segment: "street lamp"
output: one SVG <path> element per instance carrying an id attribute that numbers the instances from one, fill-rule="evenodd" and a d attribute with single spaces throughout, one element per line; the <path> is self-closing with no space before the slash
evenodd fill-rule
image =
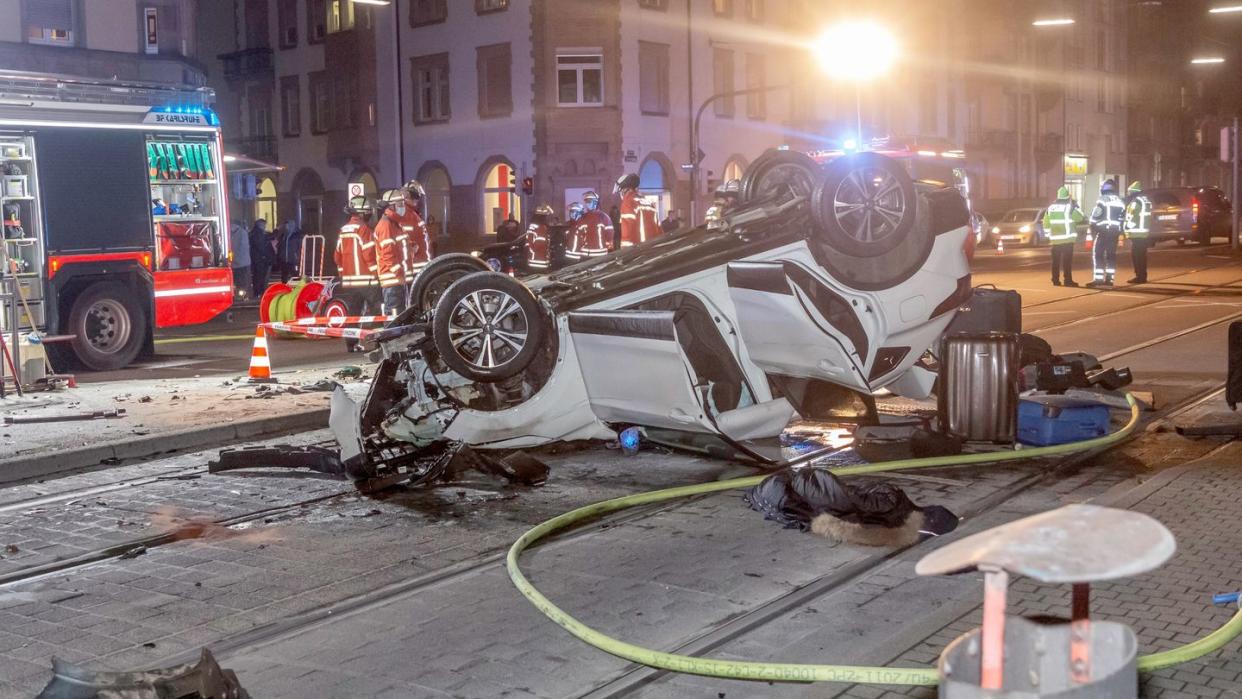
<path id="1" fill-rule="evenodd" d="M 874 22 L 863 20 L 842 21 L 824 30 L 813 43 L 811 47 L 823 71 L 832 79 L 855 84 L 856 99 L 857 139 L 863 143 L 861 111 L 861 88 L 864 83 L 872 81 L 884 75 L 892 68 L 900 53 L 896 39 L 886 28 Z"/>
<path id="2" fill-rule="evenodd" d="M 1071 25 L 1075 23 L 1074 18 L 1052 18 L 1048 19 L 1039 19 L 1032 22 L 1032 26 L 1040 27 L 1055 26 L 1060 26 Z"/>
<path id="3" fill-rule="evenodd" d="M 1230 6 L 1223 6 L 1209 9 L 1209 14 L 1216 14 L 1235 13 L 1242 12 L 1242 5 L 1234 5 Z"/>
<path id="4" fill-rule="evenodd" d="M 1202 57 L 1194 58 L 1189 62 L 1194 65 L 1201 65 L 1222 64 L 1226 62 L 1225 57 L 1213 56 L 1208 57 Z"/>

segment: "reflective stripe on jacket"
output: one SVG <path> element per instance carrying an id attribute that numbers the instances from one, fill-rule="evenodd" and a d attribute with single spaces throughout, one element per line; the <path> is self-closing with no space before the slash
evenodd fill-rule
<path id="1" fill-rule="evenodd" d="M 635 245 L 660 236 L 663 232 L 659 225 L 656 209 L 634 191 L 630 190 L 626 194 L 620 207 L 621 227 L 621 246 Z"/>
<path id="2" fill-rule="evenodd" d="M 1048 206 L 1042 221 L 1050 243 L 1055 244 L 1076 242 L 1077 237 L 1076 225 L 1083 221 L 1084 217 L 1080 209 L 1068 200 L 1059 200 Z"/>
<path id="3" fill-rule="evenodd" d="M 573 240 L 567 252 L 569 256 L 576 258 L 583 257 L 592 257 L 608 254 L 614 246 L 614 226 L 612 221 L 606 213 L 598 210 L 591 210 L 584 213 L 578 221 L 574 231 Z"/>
<path id="4" fill-rule="evenodd" d="M 1144 239 L 1148 237 L 1150 232 L 1150 219 L 1152 211 L 1152 203 L 1147 197 L 1140 193 L 1132 197 L 1126 207 L 1124 226 L 1124 231 L 1127 236 L 1133 239 Z"/>
<path id="5" fill-rule="evenodd" d="M 401 223 L 395 211 L 389 208 L 375 228 L 374 235 L 377 264 L 377 273 L 381 287 L 393 287 L 405 284 L 404 255 L 400 239 L 402 235 Z"/>
<path id="6" fill-rule="evenodd" d="M 1116 194 L 1103 195 L 1097 202 L 1090 217 L 1090 223 L 1098 227 L 1118 231 L 1122 230 L 1125 212 L 1125 202 Z"/>
<path id="7" fill-rule="evenodd" d="M 369 286 L 377 284 L 376 269 L 375 243 L 371 229 L 360 216 L 352 216 L 349 222 L 340 229 L 334 257 L 344 287 Z"/>
<path id="8" fill-rule="evenodd" d="M 532 222 L 529 226 L 526 234 L 524 243 L 527 255 L 527 263 L 531 268 L 542 269 L 549 267 L 549 244 L 547 228 L 545 224 Z"/>

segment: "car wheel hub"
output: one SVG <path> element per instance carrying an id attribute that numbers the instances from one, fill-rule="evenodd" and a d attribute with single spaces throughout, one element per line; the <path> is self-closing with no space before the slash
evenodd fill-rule
<path id="1" fill-rule="evenodd" d="M 834 194 L 833 213 L 843 231 L 852 238 L 860 242 L 879 242 L 896 232 L 905 214 L 906 202 L 900 185 L 892 175 L 880 169 L 867 168 L 850 172 L 838 185 Z"/>
<path id="2" fill-rule="evenodd" d="M 508 364 L 525 348 L 529 330 L 529 322 L 518 301 L 504 291 L 490 290 L 481 290 L 469 294 L 455 305 L 449 319 L 448 330 L 450 341 L 458 356 L 472 366 L 480 369 L 493 370 Z"/>

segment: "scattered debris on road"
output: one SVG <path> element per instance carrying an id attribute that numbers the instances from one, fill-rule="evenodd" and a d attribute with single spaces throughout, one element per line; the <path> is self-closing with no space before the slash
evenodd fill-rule
<path id="1" fill-rule="evenodd" d="M 119 408 L 110 410 L 100 410 L 78 413 L 68 413 L 45 415 L 19 416 L 3 416 L 4 425 L 21 424 L 28 424 L 73 421 L 80 421 L 100 419 L 115 419 L 125 417 L 127 411 Z"/>
<path id="2" fill-rule="evenodd" d="M 320 473 L 337 476 L 344 480 L 345 470 L 335 450 L 313 446 L 294 446 L 285 444 L 268 447 L 245 447 L 220 450 L 217 459 L 208 463 L 208 472 L 213 473 L 252 468 L 307 468 Z"/>
<path id="3" fill-rule="evenodd" d="M 96 697 L 123 697 L 127 699 L 161 699 L 165 697 L 194 697 L 198 699 L 249 699 L 250 695 L 241 685 L 234 671 L 222 668 L 207 649 L 203 648 L 198 663 L 134 672 L 98 672 L 54 658 L 52 679 L 36 699 L 84 699 Z"/>

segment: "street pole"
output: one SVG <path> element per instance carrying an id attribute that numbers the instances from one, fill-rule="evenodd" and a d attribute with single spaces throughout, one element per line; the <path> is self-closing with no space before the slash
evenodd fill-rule
<path id="1" fill-rule="evenodd" d="M 400 184 L 404 185 L 406 181 L 406 164 L 404 135 L 405 131 L 404 112 L 404 105 L 401 50 L 401 41 L 400 0 L 393 0 L 393 16 L 395 63 L 397 91 L 398 111 L 397 132 L 398 144 Z"/>
<path id="2" fill-rule="evenodd" d="M 701 162 L 698 155 L 700 143 L 701 119 L 706 109 L 718 100 L 739 96 L 787 89 L 789 85 L 777 85 L 764 87 L 737 90 L 715 94 L 707 98 L 700 106 L 695 114 L 691 127 L 690 142 L 690 180 L 691 184 L 690 201 L 690 219 L 691 223 L 698 221 L 697 214 L 698 185 L 699 179 L 698 175 Z"/>
<path id="3" fill-rule="evenodd" d="M 1240 192 L 1239 173 L 1239 162 L 1240 146 L 1239 117 L 1234 117 L 1232 128 L 1232 209 L 1231 248 L 1232 252 L 1237 253 L 1239 249 L 1239 223 L 1242 219 L 1242 206 L 1239 201 Z"/>
<path id="4" fill-rule="evenodd" d="M 856 117 L 857 131 L 856 135 L 857 143 L 860 148 L 864 142 L 862 130 L 861 101 L 861 83 L 855 83 L 856 91 Z"/>

